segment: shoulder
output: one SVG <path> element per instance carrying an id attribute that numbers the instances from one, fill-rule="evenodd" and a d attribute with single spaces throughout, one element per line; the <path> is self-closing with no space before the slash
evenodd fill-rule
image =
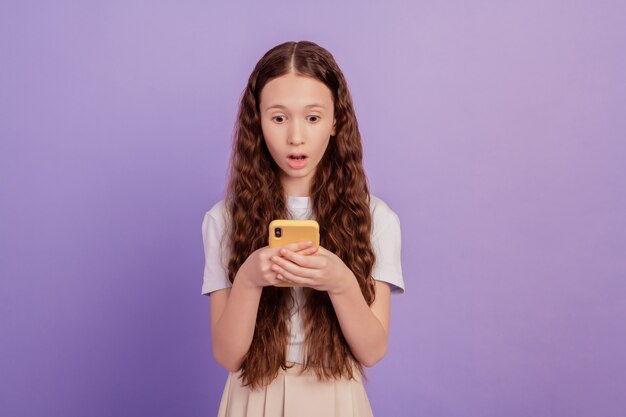
<path id="1" fill-rule="evenodd" d="M 209 210 L 205 212 L 202 224 L 202 232 L 204 244 L 205 262 L 202 294 L 207 294 L 220 289 L 229 287 L 231 284 L 228 278 L 228 239 L 226 226 L 227 224 L 227 211 L 224 199 L 214 204 Z"/>
<path id="2" fill-rule="evenodd" d="M 225 200 L 222 199 L 213 205 L 210 210 L 207 211 L 207 214 L 216 218 L 219 217 L 223 217 L 226 213 L 226 207 Z"/>
<path id="3" fill-rule="evenodd" d="M 209 210 L 205 212 L 202 223 L 202 229 L 205 236 L 211 231 L 217 234 L 221 234 L 225 229 L 227 224 L 228 214 L 226 207 L 225 200 L 220 200 L 212 206 Z"/>
<path id="4" fill-rule="evenodd" d="M 380 198 L 370 193 L 370 210 L 372 217 L 372 222 L 375 229 L 391 224 L 395 224 L 399 226 L 400 222 L 399 216 L 396 213 L 387 203 Z"/>
<path id="5" fill-rule="evenodd" d="M 377 280 L 387 282 L 390 286 L 392 294 L 400 294 L 404 292 L 404 283 L 401 264 L 401 236 L 400 221 L 398 216 L 385 201 L 375 196 L 370 195 L 370 206 L 372 214 L 372 236 L 371 241 L 375 256 L 375 261 L 372 271 L 372 277 Z"/>
<path id="6" fill-rule="evenodd" d="M 225 202 L 225 200 L 220 200 L 212 206 L 209 210 L 205 212 L 204 216 L 204 220 L 205 224 L 209 219 L 222 224 L 225 223 L 227 216 L 227 212 Z"/>
<path id="7" fill-rule="evenodd" d="M 370 193 L 370 209 L 372 214 L 377 213 L 381 215 L 395 215 L 395 213 L 385 201 L 378 197 Z"/>

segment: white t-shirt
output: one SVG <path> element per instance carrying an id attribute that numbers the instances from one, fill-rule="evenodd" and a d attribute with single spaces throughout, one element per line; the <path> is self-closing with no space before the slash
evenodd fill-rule
<path id="1" fill-rule="evenodd" d="M 372 277 L 377 280 L 387 282 L 390 286 L 392 294 L 401 294 L 405 291 L 400 259 L 401 243 L 400 220 L 384 201 L 370 194 L 370 211 L 372 215 L 372 228 L 371 241 L 376 258 L 372 271 Z M 202 290 L 202 295 L 207 295 L 214 291 L 232 286 L 228 278 L 227 267 L 229 247 L 227 235 L 222 240 L 227 220 L 227 214 L 224 199 L 214 205 L 205 215 L 202 224 L 202 232 L 204 245 L 205 261 Z M 302 348 L 304 341 L 304 333 L 300 313 L 303 297 L 302 288 L 296 287 L 291 289 L 294 293 L 295 304 L 292 309 L 290 338 L 287 348 L 286 361 L 302 363 Z M 312 219 L 310 197 L 287 196 L 287 206 L 291 219 Z"/>

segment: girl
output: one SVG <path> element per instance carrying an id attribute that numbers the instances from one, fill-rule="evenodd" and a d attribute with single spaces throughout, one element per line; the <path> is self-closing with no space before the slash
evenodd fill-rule
<path id="1" fill-rule="evenodd" d="M 386 354 L 389 326 L 390 292 L 405 292 L 400 261 L 400 228 L 398 216 L 381 200 L 369 194 L 362 162 L 362 145 L 352 101 L 344 76 L 330 53 L 313 42 L 286 42 L 269 50 L 255 66 L 241 99 L 235 134 L 227 196 L 206 213 L 202 226 L 206 260 L 202 293 L 211 295 L 210 309 L 213 352 L 216 361 L 229 371 L 219 410 L 219 416 L 372 416 L 371 407 L 363 385 L 364 369 L 377 363 Z M 311 242 L 299 242 L 280 249 L 267 247 L 268 225 L 272 219 L 316 219 L 320 225 L 320 247 L 313 247 Z M 294 287 L 274 287 L 279 283 L 289 283 Z"/>

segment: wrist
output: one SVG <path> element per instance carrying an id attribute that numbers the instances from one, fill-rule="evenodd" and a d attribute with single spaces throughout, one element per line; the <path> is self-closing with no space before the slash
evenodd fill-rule
<path id="1" fill-rule="evenodd" d="M 257 285 L 250 277 L 246 272 L 244 268 L 240 268 L 235 277 L 233 285 L 237 282 L 239 287 L 242 287 L 247 290 L 257 290 L 260 292 L 262 289 L 262 287 Z"/>
<path id="2" fill-rule="evenodd" d="M 356 277 L 353 272 L 349 269 L 347 269 L 346 273 L 339 279 L 337 285 L 333 288 L 328 290 L 329 296 L 340 296 L 349 292 L 355 288 L 360 289 Z"/>

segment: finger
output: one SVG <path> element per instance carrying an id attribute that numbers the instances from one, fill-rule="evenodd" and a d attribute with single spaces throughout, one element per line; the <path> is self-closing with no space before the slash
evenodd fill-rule
<path id="1" fill-rule="evenodd" d="M 308 248 L 295 252 L 301 255 L 307 256 L 309 255 L 316 254 L 318 251 L 318 247 L 316 246 L 312 246 Z"/>
<path id="2" fill-rule="evenodd" d="M 288 244 L 282 247 L 292 251 L 297 251 L 295 252 L 311 247 L 309 246 L 313 246 L 311 241 L 304 241 L 300 242 L 297 242 Z"/>
<path id="3" fill-rule="evenodd" d="M 277 265 L 273 266 L 276 268 L 278 272 L 277 277 L 280 277 L 281 281 L 287 281 L 296 284 L 306 285 L 310 280 L 305 277 L 301 277 L 286 270 L 281 268 Z"/>
<path id="4" fill-rule="evenodd" d="M 271 259 L 274 263 L 272 266 L 272 271 L 279 273 L 284 275 L 285 272 L 302 277 L 308 277 L 310 274 L 310 270 L 302 267 L 296 264 L 289 260 L 276 256 Z"/>
<path id="5" fill-rule="evenodd" d="M 315 265 L 315 259 L 311 260 L 311 257 L 304 255 L 282 248 L 279 252 L 279 255 L 283 258 L 289 260 L 294 263 L 305 268 L 313 268 Z"/>
<path id="6" fill-rule="evenodd" d="M 280 274 L 277 274 L 277 283 L 293 285 L 293 286 L 298 285 L 296 282 L 291 280 Z"/>
<path id="7" fill-rule="evenodd" d="M 321 254 L 325 255 L 330 253 L 332 253 L 328 251 L 328 250 L 321 246 L 318 246 L 318 253 Z"/>
<path id="8" fill-rule="evenodd" d="M 327 261 L 325 257 L 319 256 L 319 252 L 316 252 L 314 256 L 303 255 L 288 251 L 283 251 L 282 248 L 279 252 L 279 256 L 284 259 L 286 259 L 302 267 L 314 270 L 318 270 L 323 269 L 326 265 L 326 261 Z M 308 277 L 313 277 L 309 271 Z"/>

